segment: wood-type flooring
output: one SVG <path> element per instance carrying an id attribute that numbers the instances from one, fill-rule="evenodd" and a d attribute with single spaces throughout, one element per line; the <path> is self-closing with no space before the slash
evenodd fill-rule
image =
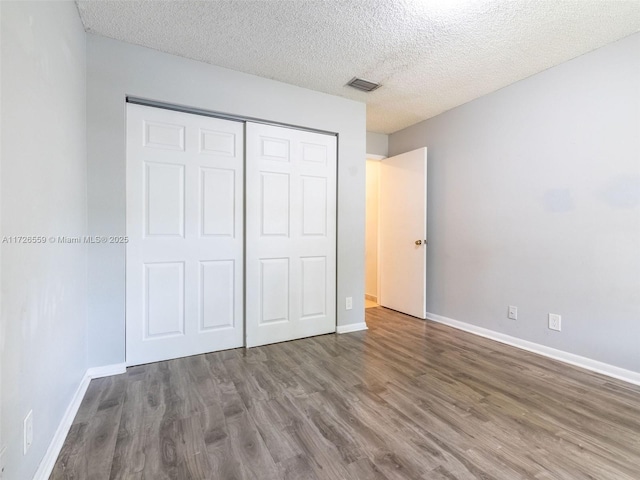
<path id="1" fill-rule="evenodd" d="M 402 479 L 567 479 L 640 480 L 640 387 L 616 380 L 428 321 L 419 320 L 380 307 L 366 309 L 368 331 L 316 337 L 250 349 L 231 350 L 128 368 L 127 374 L 92 380 L 57 462 L 51 479 L 119 479 L 178 480 L 283 479 L 299 480 Z"/>

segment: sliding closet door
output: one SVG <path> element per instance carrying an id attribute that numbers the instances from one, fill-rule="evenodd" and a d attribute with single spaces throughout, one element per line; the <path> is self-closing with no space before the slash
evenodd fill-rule
<path id="1" fill-rule="evenodd" d="M 336 137 L 286 128 L 248 123 L 246 130 L 246 309 L 247 347 L 255 346 L 333 332 L 336 327 L 336 146 Z"/>
<path id="2" fill-rule="evenodd" d="M 244 346 L 243 307 L 243 123 L 235 122 L 150 107 L 127 104 L 127 233 L 129 241 L 126 247 L 126 357 L 127 365 L 132 365 Z"/>

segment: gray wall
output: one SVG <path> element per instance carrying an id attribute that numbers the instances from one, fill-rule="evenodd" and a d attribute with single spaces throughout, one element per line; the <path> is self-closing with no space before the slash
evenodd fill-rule
<path id="1" fill-rule="evenodd" d="M 389 136 L 385 134 L 378 133 L 366 131 L 366 153 L 375 155 L 388 156 L 388 148 Z"/>
<path id="2" fill-rule="evenodd" d="M 631 370 L 640 371 L 640 33 L 563 64 L 390 136 L 390 155 L 428 146 L 428 264 L 427 311 Z M 562 333 L 547 329 L 547 313 L 562 314 Z M 507 320 L 508 304 L 519 307 L 518 321 Z"/>
<path id="3" fill-rule="evenodd" d="M 74 2 L 0 2 L 2 46 L 2 85 L 1 200 L 2 236 L 32 235 L 55 236 L 86 235 L 86 220 L 85 35 Z M 87 368 L 86 299 L 87 255 L 83 245 L 47 245 L 3 244 L 1 261 L 3 326 L 1 347 L 2 389 L 2 441 L 7 447 L 5 478 L 9 480 L 32 478 Z M 27 455 L 23 457 L 23 418 L 33 409 L 34 441 Z"/>
<path id="4" fill-rule="evenodd" d="M 337 281 L 338 325 L 364 322 L 364 226 L 365 192 L 365 105 L 360 103 L 225 69 L 94 35 L 87 35 L 88 60 L 87 85 L 89 228 L 92 235 L 123 235 L 125 230 L 125 98 L 127 94 L 154 100 L 336 132 L 339 136 L 338 183 L 338 276 Z M 125 324 L 124 247 L 115 245 L 97 248 L 90 252 L 89 285 L 89 360 L 91 367 L 123 362 L 125 358 Z M 345 296 L 353 296 L 353 310 L 344 310 Z"/>

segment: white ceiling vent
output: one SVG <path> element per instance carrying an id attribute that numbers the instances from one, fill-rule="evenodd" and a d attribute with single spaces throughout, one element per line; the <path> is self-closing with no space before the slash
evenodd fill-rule
<path id="1" fill-rule="evenodd" d="M 368 92 L 375 90 L 381 86 L 380 84 L 369 81 L 357 77 L 353 77 L 347 84 L 347 85 L 359 90 L 363 91 Z"/>

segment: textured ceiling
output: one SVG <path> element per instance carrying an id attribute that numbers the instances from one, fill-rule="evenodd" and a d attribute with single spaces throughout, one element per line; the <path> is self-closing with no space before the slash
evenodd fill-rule
<path id="1" fill-rule="evenodd" d="M 87 31 L 178 55 L 367 103 L 367 130 L 391 133 L 464 103 L 640 30 L 640 0 L 322 0 L 105 1 L 78 0 L 79 11 Z M 367 94 L 344 86 L 354 75 L 384 84 L 378 90 Z"/>

